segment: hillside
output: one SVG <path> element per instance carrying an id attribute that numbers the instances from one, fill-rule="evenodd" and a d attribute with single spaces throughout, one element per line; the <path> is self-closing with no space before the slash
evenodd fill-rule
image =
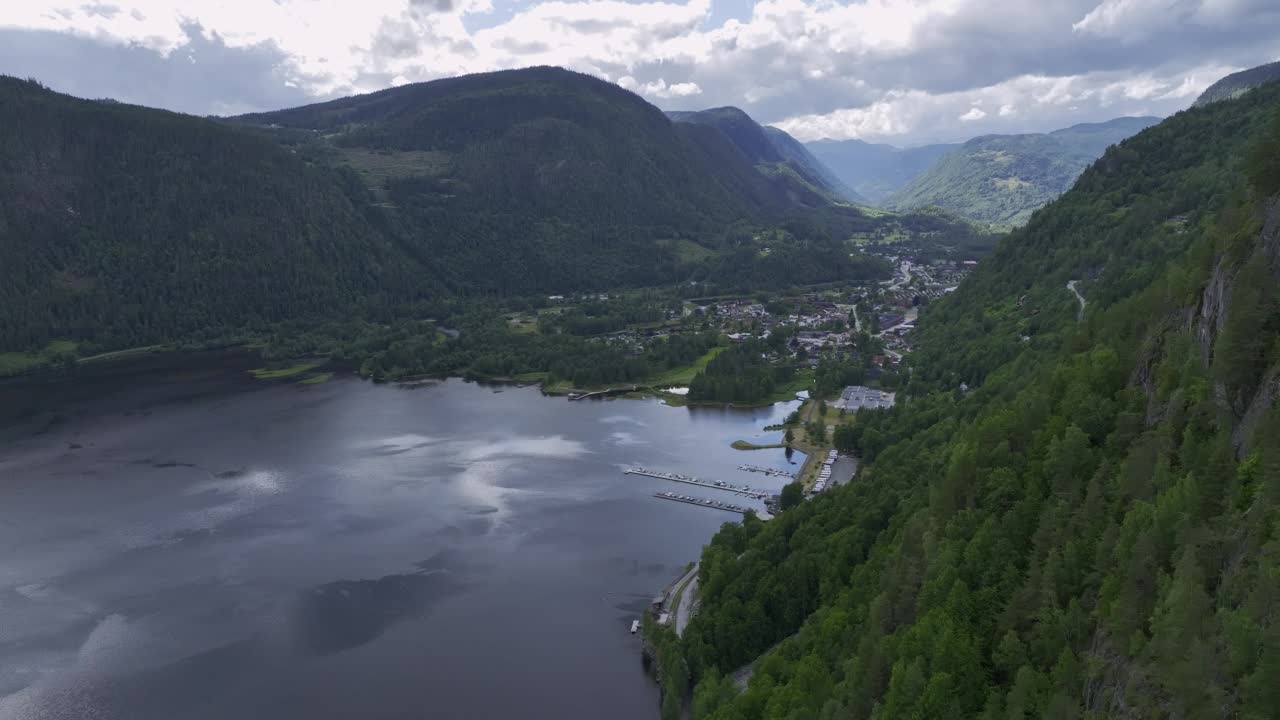
<path id="1" fill-rule="evenodd" d="M 1193 106 L 1201 106 L 1227 99 L 1233 99 L 1259 86 L 1280 80 L 1280 62 L 1274 62 L 1227 75 L 1206 88 L 1196 100 Z"/>
<path id="2" fill-rule="evenodd" d="M 995 255 L 948 297 L 924 312 L 912 381 L 895 409 L 860 414 L 851 441 L 866 465 L 853 484 L 830 491 L 768 522 L 726 526 L 704 552 L 699 574 L 700 610 L 662 665 L 692 673 L 694 719 L 820 718 L 897 718 L 1274 717 L 1280 671 L 1280 533 L 1280 295 L 1280 86 L 1178 114 L 1105 153 L 1069 191 L 1000 243 Z M 753 669 L 746 691 L 738 692 L 727 674 L 751 662 Z M 1089 301 L 1082 321 L 1065 283 L 1075 279 Z"/>
<path id="3" fill-rule="evenodd" d="M 957 144 L 938 144 L 909 148 L 899 148 L 886 144 L 874 144 L 859 140 L 821 140 L 805 144 L 807 149 L 842 181 L 860 195 L 873 203 L 879 203 L 933 165 L 940 158 L 961 146 Z"/>
<path id="4" fill-rule="evenodd" d="M 740 109 L 731 106 L 698 111 L 674 111 L 665 113 L 673 122 L 686 125 L 700 125 L 717 129 L 764 175 L 791 183 L 802 197 L 805 193 L 814 193 L 829 200 L 863 202 L 858 196 L 815 158 L 796 140 L 781 130 L 761 126 Z"/>
<path id="5" fill-rule="evenodd" d="M 1119 118 L 1105 123 L 1083 124 L 1045 134 L 1005 135 L 982 136 L 966 142 L 956 151 L 948 154 L 882 202 L 885 207 L 900 210 L 936 206 L 978 221 L 1001 225 L 1021 225 L 1036 210 L 1069 189 L 1081 172 L 1110 146 L 1157 122 L 1157 118 Z"/>
<path id="6" fill-rule="evenodd" d="M 176 339 L 207 340 L 286 319 L 317 319 L 360 309 L 373 311 L 385 308 L 391 295 L 408 300 L 433 291 L 429 265 L 410 272 L 400 248 L 369 213 L 359 183 L 335 171 L 311 166 L 267 141 L 204 120 L 121 104 L 84 101 L 53 93 L 32 82 L 0 77 L 0 261 L 0 352 L 41 348 L 58 339 L 79 342 L 81 354 Z"/>
<path id="7" fill-rule="evenodd" d="M 863 204 L 869 202 L 846 184 L 829 168 L 819 160 L 801 143 L 783 130 L 770 126 L 765 126 L 764 130 L 777 149 L 787 161 L 802 169 L 807 174 L 820 179 L 828 191 L 841 200 Z"/>
<path id="8" fill-rule="evenodd" d="M 238 124 L 270 127 L 279 138 L 299 141 L 323 161 L 353 166 L 426 256 L 446 258 L 454 291 L 476 293 L 605 288 L 626 284 L 654 284 L 669 279 L 677 257 L 661 250 L 653 241 L 683 235 L 699 244 L 712 245 L 725 225 L 740 219 L 768 222 L 793 207 L 788 199 L 716 135 L 672 125 L 659 110 L 628 91 L 595 78 L 555 68 L 534 68 L 437 80 L 293 109 L 234 118 Z"/>
<path id="9" fill-rule="evenodd" d="M 257 116 L 215 121 L 127 105 L 79 100 L 15 79 L 0 80 L 0 119 L 7 131 L 0 143 L 0 301 L 0 374 L 106 351 L 158 344 L 202 345 L 271 337 L 278 347 L 326 348 L 325 339 L 294 345 L 289 339 L 346 322 L 343 337 L 350 341 L 356 325 L 379 327 L 532 296 L 697 283 L 704 292 L 733 292 L 879 276 L 884 264 L 850 251 L 850 238 L 910 240 L 931 248 L 969 253 L 989 248 L 992 239 L 961 222 L 934 214 L 872 215 L 831 199 L 793 172 L 765 173 L 716 127 L 669 121 L 658 109 L 614 85 L 563 70 L 539 68 L 450 79 Z M 339 344 L 357 358 L 378 350 L 368 338 Z M 433 329 L 406 329 L 434 338 Z"/>

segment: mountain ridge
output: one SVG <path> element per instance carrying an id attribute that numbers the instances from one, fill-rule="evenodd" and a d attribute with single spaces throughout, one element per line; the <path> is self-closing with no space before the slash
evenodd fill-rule
<path id="1" fill-rule="evenodd" d="M 715 128 L 740 150 L 749 161 L 768 176 L 793 175 L 803 184 L 835 201 L 866 203 L 865 199 L 850 188 L 800 143 L 782 130 L 761 125 L 739 108 L 730 105 L 697 111 L 669 111 L 664 114 L 677 124 L 700 125 Z"/>
<path id="2" fill-rule="evenodd" d="M 940 158 L 930 167 L 883 201 L 885 207 L 898 210 L 937 206 L 981 222 L 1007 226 L 1021 224 L 1037 209 L 1067 190 L 1083 170 L 1108 147 L 1157 122 L 1154 117 L 1122 117 L 1099 123 L 1082 123 L 1046 133 L 996 134 L 975 137 Z"/>

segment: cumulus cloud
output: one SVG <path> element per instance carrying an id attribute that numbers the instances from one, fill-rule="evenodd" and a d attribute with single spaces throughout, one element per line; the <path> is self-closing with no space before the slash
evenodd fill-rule
<path id="1" fill-rule="evenodd" d="M 0 72 L 37 75 L 56 88 L 200 112 L 258 109 L 458 74 L 543 64 L 564 66 L 614 81 L 672 110 L 736 104 L 757 118 L 810 136 L 859 137 L 909 143 L 1004 130 L 1039 130 L 1124 114 L 1164 114 L 1181 108 L 1220 74 L 1280 58 L 1280 5 L 1271 0 L 1057 0 L 1042 4 L 1016 0 L 757 0 L 748 13 L 718 21 L 709 0 L 362 0 L 356 13 L 347 0 L 188 0 L 178 7 L 168 0 L 120 0 L 56 3 L 53 9 L 32 3 L 0 3 L 0 27 L 20 48 L 0 47 Z M 77 69 L 116 55 L 148 58 L 125 66 L 100 65 L 79 78 Z M 209 79 L 187 90 L 172 87 L 191 76 L 192 57 Z"/>
<path id="2" fill-rule="evenodd" d="M 618 79 L 617 84 L 624 88 L 645 96 L 661 98 L 672 98 L 693 96 L 702 93 L 701 88 L 695 83 L 690 82 L 667 84 L 662 78 L 646 83 L 641 83 L 629 75 Z"/>

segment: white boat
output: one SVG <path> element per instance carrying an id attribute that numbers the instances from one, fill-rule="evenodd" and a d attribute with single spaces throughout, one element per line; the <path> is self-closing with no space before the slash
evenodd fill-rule
<path id="1" fill-rule="evenodd" d="M 630 631 L 633 635 L 638 631 L 640 624 L 640 620 L 633 620 L 631 626 Z"/>

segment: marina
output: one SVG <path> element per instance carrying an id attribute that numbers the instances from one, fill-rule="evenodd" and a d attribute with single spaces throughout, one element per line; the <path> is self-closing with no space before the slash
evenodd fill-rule
<path id="1" fill-rule="evenodd" d="M 826 457 L 822 462 L 818 476 L 814 484 L 811 492 L 815 494 L 824 491 L 831 480 L 834 464 L 838 458 L 838 452 L 834 449 L 829 451 Z"/>
<path id="2" fill-rule="evenodd" d="M 661 499 L 665 499 L 694 505 L 708 508 L 721 510 L 741 514 L 745 514 L 748 508 L 743 507 L 706 498 L 701 498 L 676 494 L 671 492 L 663 492 L 659 493 L 654 493 L 654 497 Z"/>
<path id="3" fill-rule="evenodd" d="M 749 472 L 761 473 L 769 477 L 783 477 L 792 479 L 796 479 L 796 474 L 787 471 L 747 464 L 739 466 L 738 470 Z"/>
<path id="4" fill-rule="evenodd" d="M 689 484 L 707 488 L 725 491 L 759 500 L 767 497 L 768 493 L 764 491 L 751 488 L 744 485 L 740 486 L 721 481 L 709 481 L 686 475 L 652 470 L 641 467 L 627 468 L 624 473 Z"/>

